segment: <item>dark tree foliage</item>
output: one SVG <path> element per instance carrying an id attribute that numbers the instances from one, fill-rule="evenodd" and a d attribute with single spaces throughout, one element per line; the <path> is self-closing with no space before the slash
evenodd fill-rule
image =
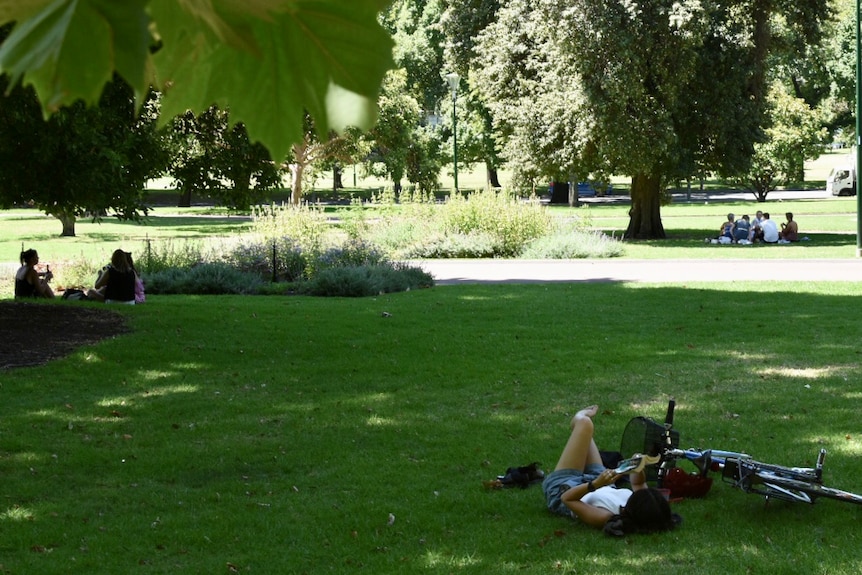
<path id="1" fill-rule="evenodd" d="M 465 75 L 476 55 L 475 45 L 477 36 L 489 25 L 496 20 L 500 4 L 499 0 L 444 0 L 445 7 L 441 21 L 440 28 L 444 31 L 446 38 L 445 52 L 447 61 L 451 62 L 461 74 Z"/>
<path id="2" fill-rule="evenodd" d="M 15 86 L 0 101 L 0 206 L 7 207 L 15 205 L 31 205 L 60 220 L 63 236 L 74 236 L 76 219 L 88 214 L 98 220 L 101 216 L 110 213 L 120 219 L 136 219 L 147 213 L 144 188 L 146 180 L 157 175 L 163 168 L 165 156 L 155 125 L 156 116 L 153 93 L 138 113 L 132 90 L 122 79 L 116 77 L 105 88 L 97 107 L 88 107 L 81 102 L 62 108 L 46 121 L 32 87 Z M 0 91 L 9 91 L 8 78 L 4 75 L 0 80 Z"/>
<path id="3" fill-rule="evenodd" d="M 171 157 L 167 172 L 174 179 L 174 183 L 180 193 L 178 203 L 179 207 L 190 207 L 193 193 L 205 194 L 212 193 L 223 186 L 213 168 L 223 134 L 227 127 L 227 114 L 214 105 L 196 116 L 191 110 L 172 118 L 167 133 L 167 138 L 171 152 Z"/>
<path id="4" fill-rule="evenodd" d="M 273 161 L 267 149 L 260 143 L 250 141 L 244 123 L 230 124 L 229 112 L 214 105 L 198 115 L 188 111 L 173 118 L 167 130 L 167 139 L 170 143 L 171 157 L 167 171 L 180 192 L 178 205 L 185 208 L 191 204 L 192 194 L 202 194 L 214 197 L 224 206 L 234 209 L 247 209 L 251 204 L 260 200 L 265 190 L 273 188 L 281 182 L 281 171 Z"/>

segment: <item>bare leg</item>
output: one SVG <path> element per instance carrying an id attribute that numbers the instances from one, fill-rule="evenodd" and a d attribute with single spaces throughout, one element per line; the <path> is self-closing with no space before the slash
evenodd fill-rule
<path id="1" fill-rule="evenodd" d="M 104 289 L 89 289 L 86 293 L 88 299 L 95 301 L 105 302 Z"/>
<path id="2" fill-rule="evenodd" d="M 571 469 L 584 470 L 587 464 L 596 463 L 601 464 L 601 458 L 597 447 L 593 439 L 594 426 L 592 418 L 598 412 L 598 406 L 594 405 L 579 411 L 572 419 L 572 430 L 555 469 Z"/>

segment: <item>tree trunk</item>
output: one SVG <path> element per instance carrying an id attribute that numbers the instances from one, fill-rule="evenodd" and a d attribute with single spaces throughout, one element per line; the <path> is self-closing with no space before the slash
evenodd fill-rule
<path id="1" fill-rule="evenodd" d="M 340 189 L 344 188 L 342 177 L 343 170 L 340 165 L 336 164 L 333 167 L 333 192 L 336 193 Z"/>
<path id="2" fill-rule="evenodd" d="M 302 179 L 305 165 L 299 161 L 290 165 L 291 177 L 292 177 L 291 194 L 291 203 L 296 206 L 300 204 L 302 195 Z"/>
<path id="3" fill-rule="evenodd" d="M 570 186 L 568 182 L 561 182 L 556 181 L 552 182 L 550 204 L 554 204 L 561 205 L 570 203 Z"/>
<path id="4" fill-rule="evenodd" d="M 289 165 L 292 177 L 291 194 L 291 202 L 294 206 L 301 204 L 304 171 L 308 165 L 312 163 L 312 145 L 307 134 L 302 142 L 294 144 L 292 148 L 294 162 Z"/>
<path id="5" fill-rule="evenodd" d="M 772 24 L 771 19 L 773 4 L 772 0 L 754 0 L 752 9 L 755 72 L 751 80 L 749 91 L 761 107 L 765 99 L 767 58 L 770 49 L 772 38 L 771 28 Z"/>
<path id="6" fill-rule="evenodd" d="M 661 177 L 653 174 L 637 174 L 632 178 L 631 199 L 630 222 L 624 236 L 627 239 L 665 239 L 666 235 L 661 220 L 660 210 L 661 198 Z"/>
<path id="7" fill-rule="evenodd" d="M 61 237 L 76 237 L 75 230 L 76 216 L 72 213 L 65 212 L 60 214 L 55 214 L 55 217 L 60 220 L 62 227 Z"/>
<path id="8" fill-rule="evenodd" d="M 178 207 L 190 207 L 191 203 L 191 188 L 182 187 L 180 190 L 180 193 L 178 201 Z"/>
<path id="9" fill-rule="evenodd" d="M 499 180 L 498 171 L 495 169 L 488 166 L 487 169 L 487 178 L 490 188 L 501 188 Z"/>

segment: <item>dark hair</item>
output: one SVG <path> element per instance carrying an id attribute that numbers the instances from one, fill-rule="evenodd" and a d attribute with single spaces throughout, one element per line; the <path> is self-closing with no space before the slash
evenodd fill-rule
<path id="1" fill-rule="evenodd" d="M 37 250 L 33 249 L 29 249 L 20 253 L 20 263 L 23 265 L 29 261 L 33 258 L 38 256 Z"/>
<path id="2" fill-rule="evenodd" d="M 127 261 L 130 268 L 133 271 L 137 274 L 137 270 L 136 270 L 132 254 L 132 252 L 124 252 L 126 256 Z"/>
<path id="3" fill-rule="evenodd" d="M 113 252 L 111 260 L 111 264 L 113 268 L 121 272 L 126 272 L 130 271 L 131 267 L 127 253 L 120 249 L 118 249 Z"/>
<path id="4" fill-rule="evenodd" d="M 670 506 L 663 493 L 653 487 L 634 491 L 619 515 L 615 515 L 608 520 L 603 529 L 606 534 L 616 536 L 623 536 L 630 533 L 644 533 L 673 530 L 682 520 L 679 515 L 671 512 Z"/>

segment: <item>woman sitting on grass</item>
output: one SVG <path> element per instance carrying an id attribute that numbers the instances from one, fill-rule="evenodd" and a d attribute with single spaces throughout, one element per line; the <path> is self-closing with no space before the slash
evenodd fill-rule
<path id="1" fill-rule="evenodd" d="M 44 273 L 36 272 L 36 266 L 39 262 L 38 252 L 33 249 L 29 249 L 20 253 L 20 260 L 21 266 L 16 273 L 15 278 L 15 285 L 14 292 L 15 298 L 54 298 L 54 293 L 48 283 L 54 275 L 49 270 Z"/>
<path id="2" fill-rule="evenodd" d="M 630 474 L 632 489 L 619 489 L 613 486 L 619 476 L 612 470 L 604 467 L 597 447 L 593 439 L 594 424 L 591 418 L 596 415 L 598 407 L 594 405 L 579 411 L 572 419 L 570 436 L 555 468 L 544 480 L 543 487 L 549 510 L 557 514 L 578 519 L 589 526 L 603 529 L 606 534 L 621 536 L 630 533 L 641 533 L 671 530 L 682 520 L 679 516 L 671 512 L 670 505 L 662 493 L 656 489 L 648 487 L 642 471 Z"/>
<path id="3" fill-rule="evenodd" d="M 118 249 L 113 252 L 110 264 L 104 268 L 95 285 L 95 289 L 88 290 L 87 295 L 88 299 L 110 303 L 135 304 L 135 286 L 136 274 L 124 250 Z"/>

